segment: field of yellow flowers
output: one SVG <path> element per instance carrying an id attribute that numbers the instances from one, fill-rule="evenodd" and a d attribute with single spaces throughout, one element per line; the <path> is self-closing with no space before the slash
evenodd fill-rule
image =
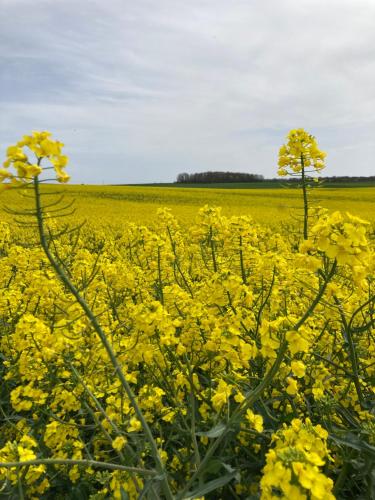
<path id="1" fill-rule="evenodd" d="M 157 210 L 165 207 L 171 209 L 174 216 L 183 224 L 189 224 L 196 219 L 198 211 L 204 205 L 221 207 L 223 215 L 228 217 L 246 215 L 251 217 L 258 223 L 280 230 L 281 225 L 293 225 L 300 219 L 302 212 L 301 194 L 297 188 L 263 189 L 233 189 L 133 186 L 106 186 L 74 185 L 54 186 L 44 186 L 47 192 L 56 192 L 63 194 L 66 202 L 73 202 L 75 210 L 73 220 L 87 223 L 100 230 L 104 226 L 120 229 L 129 222 L 150 226 L 158 221 Z M 355 188 L 324 188 L 314 189 L 311 193 L 311 204 L 316 207 L 322 206 L 332 211 L 348 211 L 375 224 L 375 187 Z M 28 205 L 16 191 L 9 190 L 1 195 L 1 204 L 15 208 Z M 13 223 L 13 216 L 2 212 L 2 220 Z"/>
<path id="2" fill-rule="evenodd" d="M 73 186 L 69 185 L 62 188 L 67 199 L 74 199 L 77 207 L 76 215 L 89 221 L 96 221 L 99 214 L 102 223 L 113 226 L 116 220 L 123 224 L 129 221 L 147 225 L 157 221 L 157 208 L 169 207 L 180 222 L 188 224 L 196 218 L 199 208 L 205 205 L 221 207 L 223 215 L 230 216 L 248 215 L 261 224 L 276 227 L 283 223 L 291 224 L 299 217 L 301 208 L 301 195 L 296 188 L 243 190 L 237 189 L 208 189 L 173 187 L 162 188 L 158 187 L 114 186 Z M 312 190 L 311 200 L 312 206 L 322 206 L 332 211 L 348 211 L 375 224 L 375 186 L 365 188 L 324 188 Z M 95 207 L 94 215 L 91 207 Z"/>
<path id="3" fill-rule="evenodd" d="M 301 196 L 296 190 L 256 191 L 241 195 L 235 191 L 198 190 L 112 187 L 42 186 L 43 160 L 51 163 L 59 182 L 67 181 L 62 145 L 44 133 L 33 133 L 8 150 L 8 158 L 0 174 L 11 188 L 0 195 L 7 211 L 0 219 L 0 281 L 1 385 L 0 498 L 49 499 L 249 499 L 374 499 L 375 427 L 374 408 L 375 370 L 374 218 L 371 188 L 338 191 L 336 199 L 328 189 L 311 196 L 305 238 L 301 231 Z M 77 213 L 72 215 L 70 199 L 77 199 Z M 25 148 L 34 152 L 38 162 L 31 162 Z M 314 195 L 325 208 L 314 209 Z"/>

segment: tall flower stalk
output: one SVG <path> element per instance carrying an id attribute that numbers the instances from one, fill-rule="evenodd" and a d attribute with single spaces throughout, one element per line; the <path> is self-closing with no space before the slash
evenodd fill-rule
<path id="1" fill-rule="evenodd" d="M 278 175 L 283 176 L 301 177 L 301 186 L 303 194 L 304 213 L 303 228 L 303 236 L 306 241 L 308 238 L 309 213 L 308 192 L 308 186 L 311 179 L 311 174 L 320 173 L 325 166 L 324 160 L 326 156 L 325 152 L 321 151 L 318 147 L 315 137 L 308 133 L 304 129 L 300 128 L 301 129 L 291 130 L 287 136 L 288 142 L 280 148 L 278 165 L 279 165 Z"/>
<path id="2" fill-rule="evenodd" d="M 50 132 L 35 132 L 30 136 L 26 136 L 15 145 L 7 148 L 7 159 L 4 164 L 4 168 L 0 170 L 1 180 L 9 180 L 4 186 L 23 187 L 34 186 L 35 210 L 27 214 L 36 216 L 40 243 L 47 258 L 57 275 L 73 296 L 82 309 L 98 336 L 108 355 L 109 359 L 142 427 L 150 447 L 164 495 L 167 500 L 171 500 L 173 497 L 155 439 L 128 381 L 125 376 L 117 357 L 107 336 L 89 305 L 79 291 L 61 265 L 58 257 L 54 255 L 50 248 L 49 241 L 50 237 L 45 226 L 45 210 L 41 202 L 40 181 L 39 177 L 45 170 L 54 170 L 56 175 L 53 179 L 61 183 L 69 182 L 70 177 L 64 170 L 69 158 L 61 153 L 62 143 L 52 140 Z M 36 161 L 32 162 L 24 150 L 25 146 L 34 154 Z M 43 160 L 49 161 L 49 165 L 42 167 Z M 14 167 L 15 173 L 9 172 L 9 167 Z"/>

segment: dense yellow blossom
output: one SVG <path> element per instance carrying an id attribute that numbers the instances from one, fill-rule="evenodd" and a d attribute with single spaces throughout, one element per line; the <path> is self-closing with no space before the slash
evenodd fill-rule
<path id="1" fill-rule="evenodd" d="M 288 142 L 280 148 L 279 155 L 279 168 L 278 175 L 285 176 L 289 174 L 299 174 L 303 170 L 320 172 L 324 167 L 324 161 L 326 153 L 320 150 L 314 137 L 303 129 L 299 129 L 291 130 L 288 135 Z"/>
<path id="2" fill-rule="evenodd" d="M 158 436 L 166 465 L 185 478 L 189 476 L 188 458 L 194 449 L 191 441 L 175 456 L 174 426 L 184 428 L 191 417 L 191 404 L 195 405 L 197 431 L 203 433 L 198 444 L 201 454 L 211 443 L 209 431 L 239 408 L 276 359 L 282 340 L 287 340 L 287 356 L 271 385 L 262 396 L 263 404 L 246 409 L 231 453 L 236 457 L 250 449 L 261 456 L 267 449 L 269 432 L 276 432 L 290 416 L 304 420 L 312 411 L 317 425 L 324 411 L 330 416 L 332 405 L 352 412 L 370 428 L 372 416 L 358 405 L 358 394 L 355 385 L 348 386 L 346 372 L 352 366 L 346 340 L 342 335 L 342 313 L 349 319 L 368 298 L 371 283 L 373 245 L 364 222 L 345 215 L 324 215 L 311 232 L 311 239 L 294 249 L 284 237 L 256 224 L 247 217 L 224 217 L 216 208 L 204 207 L 199 213 L 195 224 L 181 227 L 169 211 L 160 211 L 157 227 L 124 226 L 122 233 L 82 231 L 77 241 L 65 236 L 56 241 L 61 255 L 70 255 L 69 271 L 73 280 L 85 290 L 85 296 L 110 337 L 124 371 L 134 390 L 146 418 Z M 37 247 L 9 243 L 13 233 L 8 231 L 0 264 L 3 287 L 0 304 L 3 327 L 2 348 L 10 409 L 29 421 L 49 456 L 62 459 L 83 459 L 88 453 L 97 460 L 118 460 L 118 454 L 127 454 L 135 439 L 144 439 L 141 425 L 90 325 L 62 285 L 46 265 L 45 257 Z M 299 429 L 292 448 L 299 451 L 298 438 L 303 450 L 290 463 L 271 447 L 267 460 L 272 466 L 272 473 L 266 468 L 262 485 L 264 499 L 272 487 L 280 488 L 286 497 L 311 494 L 321 499 L 321 488 L 330 489 L 332 484 L 321 471 L 323 459 L 329 468 L 331 462 L 303 444 L 312 431 L 308 425 Z M 362 278 L 357 286 L 351 262 L 337 260 L 338 272 L 327 286 L 323 301 L 302 326 L 296 326 L 318 291 L 320 274 L 336 260 L 321 242 L 328 226 L 351 242 L 342 248 L 358 260 L 355 265 L 361 267 Z M 107 475 L 102 487 L 114 493 L 122 488 L 135 498 L 134 485 L 126 474 L 111 471 Z M 359 362 L 364 367 L 375 354 L 371 339 L 364 335 L 357 338 Z M 57 474 L 76 485 L 88 473 L 79 467 L 55 466 Z M 359 386 L 363 394 L 373 391 L 371 381 L 375 366 L 368 365 Z M 368 305 L 352 318 L 352 328 L 360 328 L 365 322 Z M 252 484 L 242 472 L 236 491 L 250 491 Z M 346 429 L 345 413 L 335 413 L 335 426 Z M 41 468 L 36 485 L 46 478 L 45 488 L 54 476 Z M 314 256 L 318 263 L 314 271 L 305 267 L 305 256 Z M 143 461 L 150 462 L 146 445 L 142 444 Z M 92 471 L 89 481 L 102 477 L 97 471 Z M 324 446 L 317 440 L 313 448 Z M 36 456 L 33 447 L 28 456 Z"/>
<path id="3" fill-rule="evenodd" d="M 308 418 L 305 423 L 298 419 L 294 419 L 289 427 L 285 426 L 272 437 L 276 447 L 267 453 L 267 459 L 261 482 L 262 500 L 275 498 L 276 491 L 282 494 L 276 496 L 286 499 L 310 498 L 314 500 L 330 500 L 335 498 L 332 493 L 333 481 L 324 475 L 319 468 L 324 466 L 329 456 L 326 441 L 328 434 L 320 425 L 314 427 Z"/>
<path id="4" fill-rule="evenodd" d="M 155 215 L 156 223 L 138 224 L 123 220 L 108 225 L 96 207 L 97 221 L 79 230 L 67 231 L 63 220 L 46 219 L 49 247 L 101 326 L 112 347 L 120 368 L 114 368 L 90 320 L 50 265 L 45 253 L 40 249 L 35 228 L 0 221 L 0 308 L 2 397 L 1 408 L 3 418 L 0 448 L 0 477 L 6 495 L 17 495 L 21 487 L 25 498 L 51 498 L 56 492 L 69 491 L 99 499 L 145 496 L 149 492 L 163 498 L 145 423 L 149 426 L 174 495 L 184 491 L 185 497 L 203 498 L 197 487 L 221 480 L 222 484 L 206 498 L 284 498 L 328 500 L 333 498 L 333 486 L 352 459 L 359 469 L 348 479 L 342 479 L 343 497 L 365 492 L 367 478 L 364 457 L 372 457 L 375 435 L 372 403 L 374 396 L 374 245 L 372 224 L 348 213 L 320 211 L 312 222 L 308 240 L 302 241 L 280 225 L 278 231 L 245 215 L 226 214 L 216 206 L 204 205 L 187 224 L 178 220 L 169 209 L 160 209 Z M 8 151 L 8 161 L 0 174 L 5 182 L 12 165 L 27 185 L 39 173 L 23 152 L 26 146 L 39 157 L 48 157 L 59 177 L 68 160 L 61 153 L 62 145 L 43 133 L 27 137 Z M 138 411 L 117 376 L 121 369 L 138 402 Z M 12 463 L 43 459 L 58 460 L 16 468 Z M 308 154 L 319 156 L 313 146 Z M 204 473 L 196 479 L 202 463 Z"/>
<path id="5" fill-rule="evenodd" d="M 0 183 L 5 180 L 10 181 L 4 186 L 20 186 L 30 182 L 33 178 L 38 176 L 49 166 L 43 166 L 42 160 L 47 159 L 53 167 L 55 171 L 57 181 L 61 183 L 65 183 L 69 181 L 70 177 L 65 171 L 68 160 L 67 156 L 63 155 L 61 151 L 63 144 L 58 141 L 51 139 L 51 133 L 46 131 L 41 132 L 34 132 L 29 136 L 24 136 L 22 140 L 18 141 L 16 145 L 7 148 L 7 157 L 0 171 Z M 13 166 L 14 173 L 8 169 Z"/>

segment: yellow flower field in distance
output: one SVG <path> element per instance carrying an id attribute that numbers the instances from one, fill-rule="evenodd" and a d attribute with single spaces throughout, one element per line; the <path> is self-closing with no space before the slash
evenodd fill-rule
<path id="1" fill-rule="evenodd" d="M 292 224 L 302 216 L 302 202 L 299 188 L 250 189 L 183 188 L 179 187 L 119 186 L 93 186 L 73 185 L 55 186 L 49 185 L 42 188 L 47 192 L 55 192 L 64 193 L 66 203 L 74 201 L 75 211 L 73 217 L 79 221 L 85 220 L 95 225 L 102 225 L 117 227 L 130 222 L 148 225 L 155 222 L 157 209 L 163 207 L 170 208 L 177 219 L 183 224 L 194 220 L 200 208 L 205 205 L 222 207 L 222 214 L 228 216 L 250 215 L 260 224 L 276 226 L 281 223 Z M 311 206 L 323 206 L 331 211 L 348 211 L 375 224 L 375 187 L 358 188 L 315 188 L 310 193 Z M 30 203 L 27 199 L 23 199 L 16 189 L 2 193 L 0 199 L 3 205 L 15 209 Z M 0 217 L 10 223 L 12 216 L 3 213 Z"/>

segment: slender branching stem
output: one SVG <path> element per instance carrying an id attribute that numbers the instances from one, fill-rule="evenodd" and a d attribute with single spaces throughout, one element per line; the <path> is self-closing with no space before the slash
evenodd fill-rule
<path id="1" fill-rule="evenodd" d="M 181 492 L 176 496 L 177 500 L 183 500 L 186 493 L 189 489 L 200 476 L 205 467 L 234 424 L 245 411 L 250 407 L 262 396 L 263 392 L 267 389 L 278 372 L 287 350 L 288 343 L 285 337 L 281 342 L 275 361 L 263 379 L 253 391 L 248 395 L 239 408 L 232 413 L 225 426 L 221 435 L 216 438 L 208 449 L 205 455 L 201 461 L 199 467 L 189 480 Z M 335 272 L 337 264 L 335 260 L 330 270 L 325 276 L 325 278 L 319 289 L 315 298 L 308 309 L 299 321 L 294 325 L 293 329 L 298 330 L 307 320 L 312 314 L 323 295 L 329 282 L 332 278 Z"/>
<path id="2" fill-rule="evenodd" d="M 302 181 L 303 198 L 304 206 L 304 221 L 303 234 L 304 240 L 308 240 L 308 225 L 309 211 L 307 193 L 307 186 L 305 170 L 304 159 L 303 154 L 301 154 L 301 165 L 302 171 L 301 169 Z"/>
<path id="3" fill-rule="evenodd" d="M 34 459 L 25 461 L 9 462 L 0 462 L 0 468 L 8 468 L 17 467 L 17 468 L 41 465 L 51 465 L 80 466 L 99 468 L 103 469 L 124 471 L 146 476 L 155 476 L 158 474 L 156 470 L 151 470 L 135 467 L 131 467 L 112 463 L 93 460 L 75 459 L 53 459 L 50 458 L 46 459 Z"/>
<path id="4" fill-rule="evenodd" d="M 149 443 L 154 460 L 156 469 L 159 475 L 164 494 L 167 500 L 172 500 L 173 496 L 168 482 L 167 475 L 158 450 L 157 445 L 147 422 L 133 392 L 129 383 L 125 377 L 114 351 L 107 337 L 90 307 L 79 292 L 68 276 L 61 267 L 58 261 L 51 252 L 47 241 L 44 223 L 44 214 L 40 196 L 39 180 L 37 176 L 34 179 L 34 189 L 36 208 L 36 215 L 38 223 L 39 239 L 44 252 L 48 260 L 59 278 L 74 297 L 83 310 L 86 316 L 89 320 L 105 349 L 119 379 L 129 399 L 137 417 L 141 424 Z"/>

